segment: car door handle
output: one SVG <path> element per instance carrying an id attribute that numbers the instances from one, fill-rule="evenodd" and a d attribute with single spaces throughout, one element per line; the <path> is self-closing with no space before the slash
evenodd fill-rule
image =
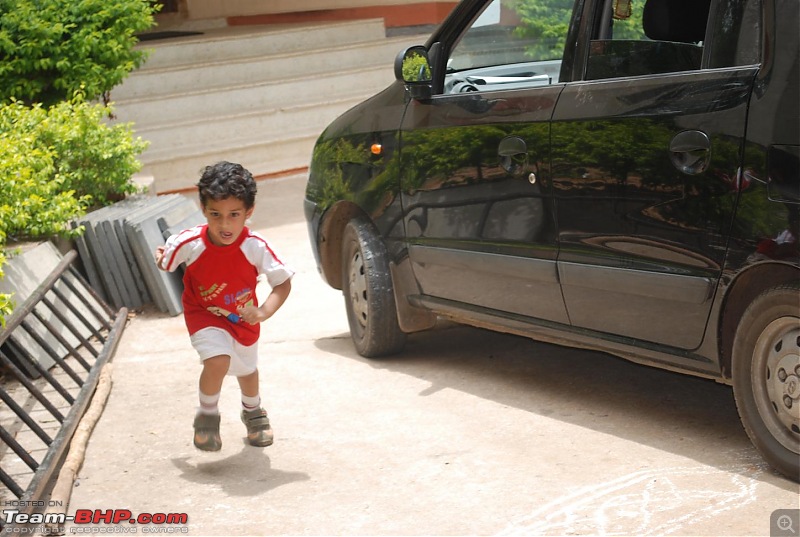
<path id="1" fill-rule="evenodd" d="M 500 166 L 508 173 L 512 175 L 519 175 L 523 173 L 527 167 L 528 154 L 527 150 L 527 146 L 524 140 L 517 136 L 507 136 L 500 141 L 498 149 L 498 155 L 500 158 Z"/>
<path id="2" fill-rule="evenodd" d="M 676 168 L 684 173 L 691 175 L 696 175 L 705 171 L 710 163 L 711 151 L 711 145 L 709 137 L 704 132 L 695 130 L 679 132 L 671 141 L 669 148 L 671 161 Z"/>

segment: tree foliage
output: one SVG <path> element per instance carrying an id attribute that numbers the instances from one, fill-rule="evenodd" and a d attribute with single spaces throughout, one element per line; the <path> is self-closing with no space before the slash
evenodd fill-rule
<path id="1" fill-rule="evenodd" d="M 5 245 L 10 240 L 75 234 L 67 224 L 90 207 L 103 205 L 135 190 L 130 178 L 141 166 L 137 158 L 147 144 L 133 137 L 129 124 L 110 127 L 105 122 L 112 112 L 109 107 L 87 103 L 103 97 L 146 59 L 146 52 L 136 49 L 136 34 L 152 27 L 157 4 L 148 0 L 0 0 L 0 280 L 6 258 Z M 12 296 L 0 293 L 0 326 L 13 307 Z"/>
<path id="2" fill-rule="evenodd" d="M 144 0 L 0 0 L 0 102 L 8 102 L 12 98 L 28 103 L 41 103 L 48 105 L 70 99 L 75 91 L 81 89 L 89 101 L 99 98 L 124 79 L 126 75 L 143 63 L 146 52 L 133 48 L 137 41 L 135 34 L 153 26 L 154 4 Z"/>
<path id="3" fill-rule="evenodd" d="M 521 24 L 515 28 L 514 35 L 526 41 L 526 55 L 535 60 L 560 59 L 563 54 L 573 9 L 574 0 L 503 0 L 504 5 L 513 10 L 519 18 Z M 611 34 L 614 39 L 628 39 L 635 40 L 644 39 L 642 23 L 644 0 L 634 0 L 631 4 L 631 10 L 628 17 L 614 19 Z"/>
<path id="4" fill-rule="evenodd" d="M 146 148 L 146 142 L 133 136 L 130 124 L 109 125 L 104 121 L 110 112 L 107 106 L 87 103 L 78 93 L 72 100 L 47 108 L 40 105 L 28 106 L 16 101 L 0 108 L 0 279 L 4 260 L 2 249 L 11 241 L 73 235 L 79 231 L 68 228 L 68 222 L 82 215 L 90 207 L 103 205 L 136 190 L 130 178 L 142 167 L 136 157 Z M 13 305 L 9 296 L 0 294 L 0 324 Z"/>
<path id="5" fill-rule="evenodd" d="M 515 36 L 524 39 L 527 44 L 526 54 L 535 60 L 560 59 L 563 53 L 573 7 L 573 0 L 511 0 L 507 2 L 517 14 L 521 23 L 514 31 Z"/>

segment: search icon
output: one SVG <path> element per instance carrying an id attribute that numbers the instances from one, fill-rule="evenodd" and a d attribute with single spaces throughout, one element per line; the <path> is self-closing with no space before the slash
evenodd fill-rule
<path id="1" fill-rule="evenodd" d="M 800 509 L 778 509 L 772 513 L 770 528 L 770 537 L 800 537 Z"/>

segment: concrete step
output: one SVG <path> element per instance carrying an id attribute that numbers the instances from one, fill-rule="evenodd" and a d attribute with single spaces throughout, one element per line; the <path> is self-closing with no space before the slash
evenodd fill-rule
<path id="1" fill-rule="evenodd" d="M 194 187 L 198 180 L 202 169 L 206 166 L 221 160 L 238 162 L 248 169 L 255 176 L 277 174 L 306 167 L 309 165 L 314 144 L 319 133 L 291 137 L 285 136 L 277 140 L 268 142 L 256 141 L 246 145 L 240 145 L 234 149 L 226 147 L 207 147 L 201 153 L 176 155 L 171 159 L 156 162 L 146 163 L 142 171 L 159 178 L 156 187 L 159 193 L 187 190 Z"/>
<path id="2" fill-rule="evenodd" d="M 173 159 L 176 153 L 200 153 L 209 147 L 226 145 L 234 149 L 243 142 L 256 140 L 275 141 L 287 136 L 307 135 L 311 133 L 321 133 L 324 128 L 339 115 L 370 96 L 366 93 L 352 96 L 341 100 L 308 104 L 278 109 L 261 110 L 249 113 L 160 126 L 145 130 L 136 130 L 137 135 L 150 142 L 150 146 L 142 156 L 143 160 L 150 163 Z"/>
<path id="3" fill-rule="evenodd" d="M 364 68 L 369 67 L 390 68 L 396 55 L 406 44 L 408 40 L 404 38 L 393 38 L 292 53 L 266 55 L 198 64 L 137 71 L 120 86 L 112 91 L 112 100 L 116 106 L 123 106 L 130 101 L 143 100 L 149 101 L 179 93 L 192 93 L 201 87 L 207 90 L 251 84 L 255 81 L 283 80 L 306 77 L 310 73 L 326 73 L 354 67 Z"/>
<path id="4" fill-rule="evenodd" d="M 293 79 L 223 88 L 171 95 L 154 101 L 142 99 L 115 106 L 115 114 L 120 122 L 135 122 L 137 129 L 147 129 L 155 126 L 196 120 L 202 118 L 231 116 L 244 111 L 271 110 L 299 104 L 320 103 L 347 98 L 355 91 L 363 95 L 366 88 L 383 88 L 393 81 L 392 69 L 388 68 L 379 69 L 370 68 L 321 74 L 313 74 Z"/>
<path id="5" fill-rule="evenodd" d="M 173 68 L 201 63 L 234 61 L 242 58 L 262 56 L 266 54 L 285 54 L 378 40 L 385 38 L 385 31 L 382 19 L 367 20 L 322 24 L 252 26 L 228 27 L 221 29 L 211 29 L 199 35 L 156 42 L 148 41 L 141 43 L 138 47 L 151 51 L 147 61 L 138 71 L 167 68 Z"/>
<path id="6" fill-rule="evenodd" d="M 181 191 L 193 187 L 203 167 L 218 160 L 238 161 L 257 176 L 272 174 L 307 167 L 311 159 L 314 143 L 324 128 L 339 115 L 370 96 L 363 95 L 323 105 L 314 104 L 287 110 L 274 111 L 270 114 L 254 114 L 232 118 L 220 118 L 203 127 L 192 128 L 184 125 L 181 134 L 171 129 L 159 129 L 149 135 L 156 140 L 167 138 L 172 134 L 180 138 L 169 144 L 154 145 L 143 155 L 144 173 L 160 178 L 156 187 L 159 192 Z M 214 138 L 215 129 L 225 134 Z"/>
<path id="7" fill-rule="evenodd" d="M 384 89 L 394 81 L 393 59 L 404 46 L 425 42 L 426 36 L 410 35 L 387 39 L 381 19 L 327 24 L 211 29 L 198 36 L 158 42 L 145 66 L 134 73 L 111 95 L 117 122 L 132 122 L 135 134 L 150 142 L 150 147 L 141 157 L 143 172 L 154 177 L 155 189 L 159 193 L 189 189 L 194 186 L 203 167 L 219 160 L 238 161 L 256 175 L 275 174 L 308 166 L 315 139 L 332 120 L 356 104 Z"/>

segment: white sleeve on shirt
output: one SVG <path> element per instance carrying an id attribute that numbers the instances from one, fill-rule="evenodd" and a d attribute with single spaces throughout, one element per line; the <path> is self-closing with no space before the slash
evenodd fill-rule
<path id="1" fill-rule="evenodd" d="M 202 230 L 202 226 L 198 226 L 193 228 L 187 229 L 169 237 L 166 243 L 161 267 L 173 273 L 182 263 L 186 263 L 187 266 L 197 259 L 204 250 L 205 246 L 201 236 Z"/>
<path id="2" fill-rule="evenodd" d="M 269 244 L 264 237 L 257 233 L 251 231 L 249 235 L 242 244 L 241 249 L 248 261 L 255 266 L 259 274 L 264 274 L 270 287 L 274 287 L 283 283 L 292 277 L 295 272 L 281 261 L 281 259 Z"/>

